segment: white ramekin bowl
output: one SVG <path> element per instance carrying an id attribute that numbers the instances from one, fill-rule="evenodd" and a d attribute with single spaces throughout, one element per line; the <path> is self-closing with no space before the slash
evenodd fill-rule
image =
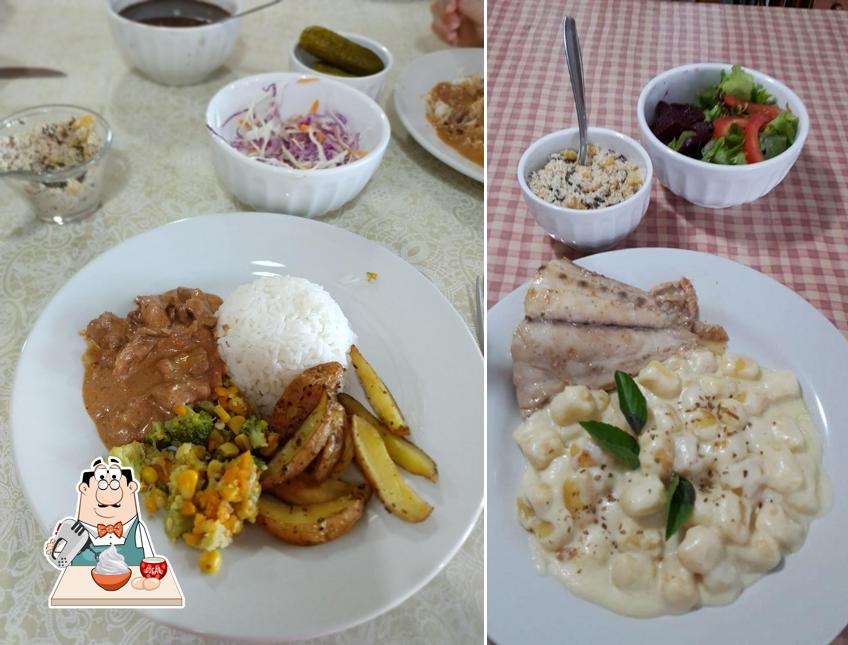
<path id="1" fill-rule="evenodd" d="M 641 141 L 652 159 L 658 180 L 672 192 L 697 205 L 712 208 L 722 208 L 751 202 L 770 192 L 787 174 L 799 156 L 809 130 L 809 117 L 803 102 L 787 86 L 764 74 L 748 68 L 743 68 L 775 98 L 778 106 L 784 108 L 788 105 L 800 122 L 795 142 L 780 155 L 755 164 L 732 166 L 708 163 L 684 155 L 671 150 L 652 133 L 649 126 L 659 101 L 695 103 L 697 94 L 702 88 L 718 83 L 721 70 L 730 71 L 731 65 L 718 63 L 697 63 L 678 67 L 665 71 L 654 78 L 642 89 L 637 106 L 637 120 Z"/>
<path id="2" fill-rule="evenodd" d="M 120 11 L 140 0 L 106 0 L 107 13 L 113 38 L 124 61 L 157 83 L 178 86 L 199 83 L 227 61 L 233 53 L 237 41 L 240 20 L 229 20 L 198 27 L 167 27 L 153 26 L 129 20 L 119 15 Z M 240 6 L 240 0 L 206 0 L 213 2 L 231 13 L 236 13 Z"/>
<path id="3" fill-rule="evenodd" d="M 339 208 L 359 194 L 379 166 L 390 138 L 390 125 L 385 113 L 371 98 L 349 86 L 332 79 L 292 73 L 268 73 L 240 79 L 219 90 L 211 100 L 207 108 L 206 122 L 210 135 L 213 163 L 221 184 L 239 200 L 255 209 L 311 217 Z M 284 117 L 307 113 L 315 100 L 319 101 L 320 109 L 337 111 L 347 118 L 350 129 L 360 133 L 360 147 L 369 154 L 354 162 L 331 169 L 299 170 L 266 164 L 237 151 L 227 142 L 232 138 L 236 125 L 235 120 L 225 123 L 236 112 L 243 109 L 271 83 L 277 83 L 284 97 L 281 110 Z"/>
<path id="4" fill-rule="evenodd" d="M 566 208 L 546 202 L 535 195 L 528 186 L 529 175 L 546 164 L 551 155 L 567 148 L 577 149 L 579 145 L 578 128 L 571 128 L 546 135 L 535 142 L 523 153 L 518 165 L 518 179 L 525 201 L 541 227 L 553 238 L 572 248 L 587 251 L 603 250 L 617 244 L 635 230 L 646 212 L 650 199 L 651 182 L 653 174 L 651 160 L 646 152 L 636 141 L 616 131 L 604 128 L 590 127 L 588 131 L 589 142 L 594 145 L 615 150 L 638 165 L 645 181 L 636 193 L 618 204 L 593 210 L 579 210 Z"/>
<path id="5" fill-rule="evenodd" d="M 393 65 L 393 57 L 387 48 L 378 42 L 363 36 L 356 34 L 340 32 L 341 35 L 356 43 L 373 51 L 382 61 L 384 66 L 383 70 L 376 74 L 360 77 L 347 77 L 324 74 L 310 67 L 318 60 L 300 47 L 296 40 L 289 51 L 289 63 L 291 71 L 339 81 L 364 93 L 376 101 L 381 99 L 388 75 Z"/>

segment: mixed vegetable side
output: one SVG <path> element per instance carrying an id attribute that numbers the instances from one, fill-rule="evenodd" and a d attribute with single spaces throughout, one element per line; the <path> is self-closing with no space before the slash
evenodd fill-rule
<path id="1" fill-rule="evenodd" d="M 668 147 L 687 156 L 710 163 L 733 165 L 756 163 L 779 155 L 791 146 L 797 134 L 798 118 L 788 109 L 781 109 L 769 93 L 738 65 L 733 65 L 730 74 L 722 69 L 719 84 L 702 88 L 697 97 L 697 105 L 659 101 L 650 129 Z"/>

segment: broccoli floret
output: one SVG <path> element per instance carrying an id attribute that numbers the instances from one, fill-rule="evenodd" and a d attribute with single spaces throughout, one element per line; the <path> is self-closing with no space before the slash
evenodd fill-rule
<path id="1" fill-rule="evenodd" d="M 132 467 L 134 478 L 139 478 L 144 461 L 145 455 L 145 445 L 139 442 L 133 442 L 120 446 L 113 447 L 110 451 L 110 455 L 119 459 L 124 467 Z"/>
<path id="2" fill-rule="evenodd" d="M 264 420 L 253 417 L 244 422 L 241 431 L 247 435 L 252 449 L 262 448 L 267 446 L 267 435 L 268 423 Z"/>
<path id="3" fill-rule="evenodd" d="M 158 448 L 167 448 L 170 444 L 169 438 L 165 430 L 164 425 L 161 421 L 154 421 L 151 425 L 150 429 L 145 437 L 145 441 L 149 444 Z"/>
<path id="4" fill-rule="evenodd" d="M 160 449 L 185 443 L 190 443 L 200 445 L 205 445 L 214 426 L 215 418 L 204 410 L 197 411 L 186 405 L 186 413 L 182 416 L 178 416 L 164 422 L 154 422 L 147 435 L 146 440 Z"/>
<path id="5" fill-rule="evenodd" d="M 191 531 L 193 524 L 193 517 L 182 515 L 180 509 L 170 508 L 166 513 L 164 521 L 164 525 L 166 533 L 171 540 L 176 540 L 185 533 Z"/>

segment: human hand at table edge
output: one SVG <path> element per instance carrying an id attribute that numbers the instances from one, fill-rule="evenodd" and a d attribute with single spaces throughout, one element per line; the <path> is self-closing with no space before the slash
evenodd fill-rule
<path id="1" fill-rule="evenodd" d="M 483 5 L 482 0 L 433 0 L 431 4 L 431 12 L 433 16 L 432 30 L 440 39 L 449 45 L 463 47 L 481 47 L 484 43 L 484 28 Z"/>

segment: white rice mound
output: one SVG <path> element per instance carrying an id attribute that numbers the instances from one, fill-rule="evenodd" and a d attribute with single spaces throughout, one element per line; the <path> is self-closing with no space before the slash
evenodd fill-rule
<path id="1" fill-rule="evenodd" d="M 356 337 L 340 307 L 323 287 L 300 277 L 284 276 L 280 277 L 263 277 L 239 287 L 224 301 L 217 313 L 217 334 L 219 351 L 232 381 L 263 415 L 269 415 L 288 383 L 306 369 L 322 363 L 336 361 L 347 367 L 349 350 Z"/>

